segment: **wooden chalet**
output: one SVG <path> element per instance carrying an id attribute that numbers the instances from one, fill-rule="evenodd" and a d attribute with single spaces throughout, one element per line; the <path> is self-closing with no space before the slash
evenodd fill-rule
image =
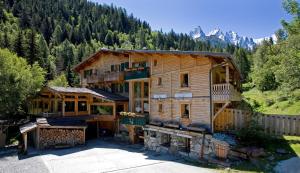
<path id="1" fill-rule="evenodd" d="M 109 92 L 125 96 L 129 98 L 128 111 L 134 113 L 138 116 L 125 116 L 120 118 L 120 129 L 124 129 L 122 126 L 126 127 L 132 142 L 135 142 L 143 138 L 143 129 L 140 127 L 149 127 L 153 128 L 158 127 L 193 130 L 200 132 L 214 132 L 214 127 L 219 125 L 214 120 L 227 108 L 234 108 L 237 102 L 241 101 L 241 95 L 240 91 L 241 85 L 241 76 L 232 59 L 231 55 L 224 53 L 201 52 L 189 51 L 166 51 L 144 50 L 112 50 L 102 49 L 86 59 L 73 68 L 80 76 L 81 87 L 96 88 Z M 145 121 L 140 121 L 141 117 L 144 117 Z"/>
<path id="2" fill-rule="evenodd" d="M 102 49 L 75 66 L 73 70 L 80 75 L 80 83 L 82 88 L 45 87 L 37 97 L 29 99 L 29 113 L 45 117 L 47 121 L 58 121 L 64 118 L 81 118 L 86 124 L 86 130 L 83 125 L 79 127 L 84 130 L 84 140 L 93 134 L 98 137 L 102 134 L 101 130 L 110 131 L 113 135 L 122 139 L 126 136 L 132 143 L 144 142 L 145 146 L 153 150 L 165 150 L 170 152 L 179 151 L 190 152 L 188 156 L 199 156 L 199 151 L 203 155 L 204 148 L 198 148 L 207 142 L 209 146 L 214 146 L 209 134 L 223 129 L 219 127 L 227 127 L 227 122 L 221 120 L 227 108 L 234 109 L 241 98 L 241 76 L 232 59 L 231 55 L 224 53 L 185 51 L 125 50 L 112 50 Z M 75 131 L 62 130 L 63 126 L 54 126 L 59 131 L 53 131 L 66 137 L 66 134 L 82 134 L 82 131 Z M 35 130 L 40 139 L 43 134 L 51 134 L 47 128 L 51 127 L 51 123 L 45 127 L 38 124 L 31 129 L 37 129 L 44 128 L 43 132 Z M 83 135 L 70 135 L 73 143 L 83 143 L 78 137 Z M 35 142 L 46 149 L 45 138 L 43 142 Z M 54 145 L 49 138 L 49 146 Z M 25 134 L 29 130 L 23 130 Z"/>
<path id="3" fill-rule="evenodd" d="M 24 141 L 27 141 L 27 132 L 31 132 L 31 138 L 34 138 L 34 143 L 37 148 L 47 148 L 47 146 L 40 147 L 39 139 L 42 134 L 39 129 L 43 128 L 60 129 L 74 129 L 74 123 L 77 124 L 79 120 L 87 125 L 79 127 L 88 127 L 84 132 L 84 140 L 91 138 L 98 137 L 102 135 L 113 135 L 118 129 L 118 120 L 117 116 L 118 112 L 127 110 L 128 104 L 128 98 L 117 94 L 111 93 L 98 89 L 79 88 L 69 87 L 44 87 L 35 98 L 28 98 L 28 110 L 29 114 L 39 117 L 47 118 L 43 121 L 48 121 L 52 122 L 46 126 L 38 120 L 33 125 L 29 123 L 22 127 L 21 133 L 23 134 Z M 76 135 L 68 141 L 76 141 Z M 61 122 L 67 122 L 72 125 L 61 124 Z M 52 125 L 58 123 L 62 125 Z M 26 128 L 27 126 L 32 128 Z M 67 135 L 63 134 L 61 135 L 65 136 Z"/>

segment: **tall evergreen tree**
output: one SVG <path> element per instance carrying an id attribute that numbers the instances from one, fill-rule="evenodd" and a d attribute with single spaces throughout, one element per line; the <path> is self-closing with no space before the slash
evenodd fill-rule
<path id="1" fill-rule="evenodd" d="M 24 40 L 24 38 L 22 30 L 19 30 L 19 31 L 15 40 L 14 45 L 14 50 L 20 58 L 21 57 L 25 57 L 25 52 L 24 43 L 25 45 Z"/>
<path id="2" fill-rule="evenodd" d="M 34 29 L 32 29 L 28 32 L 27 37 L 27 52 L 26 56 L 28 60 L 31 65 L 36 61 L 38 61 L 37 54 L 38 56 L 38 48 L 36 38 L 36 31 L 35 33 Z"/>

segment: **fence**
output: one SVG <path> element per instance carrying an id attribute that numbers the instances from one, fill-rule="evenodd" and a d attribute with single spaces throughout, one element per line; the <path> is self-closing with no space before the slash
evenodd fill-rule
<path id="1" fill-rule="evenodd" d="M 258 123 L 264 129 L 266 133 L 277 136 L 278 135 L 283 135 L 300 136 L 300 116 L 284 115 L 266 115 L 258 113 L 255 113 L 253 117 Z"/>
<path id="2" fill-rule="evenodd" d="M 283 135 L 300 136 L 300 115 L 298 116 L 284 115 L 270 115 L 258 113 L 252 113 L 248 111 L 233 109 L 224 109 L 224 111 L 219 114 L 216 118 L 214 124 L 214 129 L 215 131 L 238 130 L 242 128 L 247 126 L 251 120 L 254 120 L 258 122 L 258 123 L 264 130 L 267 134 L 274 135 L 276 136 Z"/>
<path id="3" fill-rule="evenodd" d="M 217 131 L 236 130 L 238 130 L 246 126 L 247 126 L 251 119 L 251 112 L 242 110 L 232 109 L 224 109 L 216 118 L 214 122 L 214 130 Z"/>

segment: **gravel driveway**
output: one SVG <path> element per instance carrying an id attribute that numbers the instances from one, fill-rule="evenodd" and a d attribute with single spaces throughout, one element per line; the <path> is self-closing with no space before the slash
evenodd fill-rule
<path id="1" fill-rule="evenodd" d="M 211 173 L 216 171 L 188 164 L 183 160 L 174 156 L 164 154 L 164 155 L 148 151 L 144 151 L 142 145 L 126 145 L 108 141 L 98 140 L 88 141 L 86 146 L 65 149 L 51 150 L 37 151 L 31 150 L 26 158 L 19 158 L 17 154 L 3 157 L 0 156 L 0 172 L 9 173 L 11 172 L 16 173 L 33 173 L 37 172 L 65 173 L 84 173 L 114 172 L 146 173 L 186 173 L 184 172 L 193 173 Z"/>

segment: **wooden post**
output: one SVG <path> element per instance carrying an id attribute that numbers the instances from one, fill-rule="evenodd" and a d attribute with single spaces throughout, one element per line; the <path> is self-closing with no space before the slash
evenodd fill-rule
<path id="1" fill-rule="evenodd" d="M 22 134 L 24 143 L 24 152 L 28 151 L 27 150 L 27 132 Z"/>
<path id="2" fill-rule="evenodd" d="M 65 116 L 65 101 L 63 97 L 62 102 L 62 116 Z"/>
<path id="3" fill-rule="evenodd" d="M 133 82 L 131 81 L 129 81 L 129 111 L 134 112 L 133 107 Z"/>
<path id="4" fill-rule="evenodd" d="M 226 83 L 229 83 L 229 65 L 226 65 Z"/>
<path id="5" fill-rule="evenodd" d="M 130 142 L 133 144 L 135 143 L 135 129 L 134 131 L 135 127 L 134 125 L 127 125 L 127 130 L 128 128 Z"/>
<path id="6" fill-rule="evenodd" d="M 101 137 L 100 136 L 99 131 L 99 121 L 96 121 L 97 127 L 96 131 L 97 130 L 96 134 L 97 132 L 97 138 Z"/>
<path id="7" fill-rule="evenodd" d="M 38 126 L 36 129 L 36 148 L 39 149 L 40 149 L 40 129 Z"/>
<path id="8" fill-rule="evenodd" d="M 75 106 L 75 115 L 78 115 L 78 96 L 76 94 L 74 102 Z"/>

